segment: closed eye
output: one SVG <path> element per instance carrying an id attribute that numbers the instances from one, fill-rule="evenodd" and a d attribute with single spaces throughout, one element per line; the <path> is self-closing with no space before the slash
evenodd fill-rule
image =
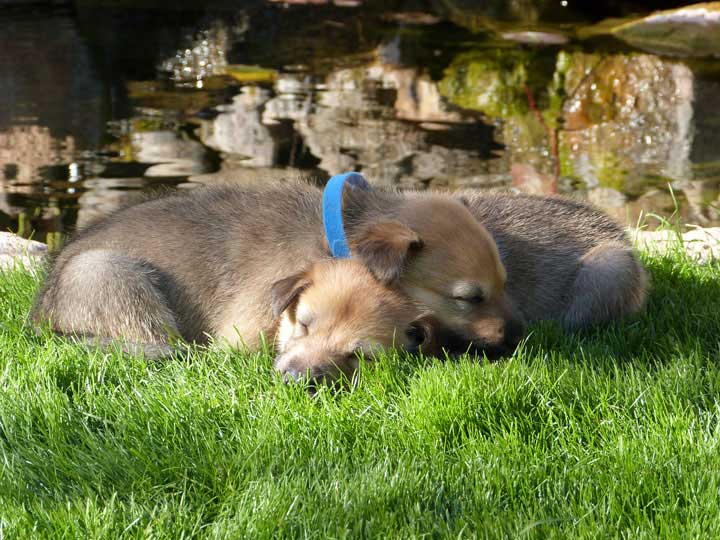
<path id="1" fill-rule="evenodd" d="M 467 282 L 462 281 L 455 284 L 451 292 L 453 299 L 461 303 L 473 304 L 474 305 L 479 304 L 485 301 L 485 292 L 483 288 L 479 283 Z"/>
<path id="2" fill-rule="evenodd" d="M 470 295 L 463 295 L 461 296 L 457 295 L 453 297 L 455 300 L 465 302 L 472 304 L 478 304 L 482 303 L 485 299 L 484 295 L 480 292 L 476 292 Z"/>
<path id="3" fill-rule="evenodd" d="M 295 333 L 295 337 L 303 337 L 308 335 L 308 326 L 305 324 L 299 321 L 296 322 Z"/>

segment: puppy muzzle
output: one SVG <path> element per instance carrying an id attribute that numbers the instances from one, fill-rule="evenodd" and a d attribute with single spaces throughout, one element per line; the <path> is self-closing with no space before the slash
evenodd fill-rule
<path id="1" fill-rule="evenodd" d="M 277 357 L 274 363 L 274 369 L 281 374 L 285 383 L 296 383 L 305 384 L 313 388 L 324 385 L 333 386 L 342 380 L 351 381 L 359 365 L 359 361 L 355 354 L 343 354 L 300 356 L 286 353 Z"/>
<path id="2" fill-rule="evenodd" d="M 495 360 L 505 355 L 512 353 L 522 339 L 525 328 L 524 324 L 518 320 L 512 319 L 506 322 L 502 331 L 491 340 L 457 331 L 445 326 L 434 329 L 435 335 L 436 347 L 451 356 L 459 356 L 463 354 L 478 355 L 484 355 L 491 360 Z"/>

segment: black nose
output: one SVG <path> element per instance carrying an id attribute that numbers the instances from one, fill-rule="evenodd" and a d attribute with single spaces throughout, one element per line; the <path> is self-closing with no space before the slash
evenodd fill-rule
<path id="1" fill-rule="evenodd" d="M 506 322 L 505 331 L 505 347 L 512 348 L 516 347 L 523 337 L 525 330 L 525 326 L 523 322 L 515 319 Z"/>
<path id="2" fill-rule="evenodd" d="M 286 383 L 293 383 L 302 382 L 308 378 L 308 374 L 307 371 L 301 371 L 292 367 L 282 370 L 283 380 Z"/>

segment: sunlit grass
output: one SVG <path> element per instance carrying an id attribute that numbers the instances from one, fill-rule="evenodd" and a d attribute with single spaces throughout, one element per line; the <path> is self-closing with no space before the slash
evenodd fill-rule
<path id="1" fill-rule="evenodd" d="M 313 399 L 301 388 L 282 385 L 272 373 L 270 354 L 242 355 L 222 350 L 192 351 L 161 363 L 83 348 L 52 336 L 37 336 L 23 324 L 38 280 L 23 271 L 0 275 L 0 538 L 270 538 L 534 537 L 720 538 L 720 266 L 694 266 L 679 253 L 645 258 L 654 283 L 646 314 L 609 326 L 566 336 L 551 324 L 536 328 L 515 356 L 492 365 L 466 358 L 450 362 L 389 354 L 365 370 L 356 389 L 338 396 L 323 391 Z"/>

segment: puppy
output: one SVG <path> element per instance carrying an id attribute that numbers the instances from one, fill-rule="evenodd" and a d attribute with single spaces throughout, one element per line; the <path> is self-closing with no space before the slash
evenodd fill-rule
<path id="1" fill-rule="evenodd" d="M 398 347 L 408 352 L 417 352 L 422 346 L 423 352 L 433 351 L 432 336 L 432 325 L 415 304 L 396 291 L 377 282 L 367 269 L 356 260 L 344 259 L 316 263 L 309 270 L 279 281 L 272 286 L 272 311 L 281 318 L 275 332 L 275 341 L 278 354 L 273 366 L 288 380 L 306 379 L 313 383 L 331 383 L 342 377 L 350 379 L 358 368 L 360 355 L 371 358 L 380 351 Z"/>
<path id="2" fill-rule="evenodd" d="M 111 338 L 119 336 L 138 343 L 164 347 L 175 337 L 203 343 L 210 335 L 252 347 L 257 346 L 259 334 L 271 331 L 275 320 L 270 300 L 273 284 L 330 256 L 323 230 L 321 210 L 322 193 L 318 188 L 299 182 L 252 188 L 229 186 L 199 189 L 148 201 L 116 213 L 76 236 L 57 256 L 30 315 L 36 324 L 49 323 L 56 332 Z M 391 286 L 435 319 L 440 332 L 458 353 L 475 347 L 496 355 L 514 347 L 522 335 L 522 323 L 505 294 L 506 273 L 493 238 L 460 201 L 446 194 L 411 194 L 345 189 L 342 207 L 344 226 L 352 255 L 384 286 Z"/>
<path id="3" fill-rule="evenodd" d="M 490 195 L 467 191 L 458 195 L 474 216 L 490 233 L 495 241 L 507 273 L 506 292 L 507 298 L 529 323 L 541 320 L 556 320 L 569 330 L 624 317 L 640 310 L 645 302 L 648 281 L 647 274 L 635 255 L 624 230 L 607 215 L 584 203 L 560 197 L 543 197 L 524 195 Z"/>

